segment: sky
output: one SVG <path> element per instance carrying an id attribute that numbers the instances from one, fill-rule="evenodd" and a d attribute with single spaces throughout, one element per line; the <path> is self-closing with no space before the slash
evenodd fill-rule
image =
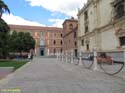
<path id="1" fill-rule="evenodd" d="M 23 25 L 40 26 L 47 26 L 58 27 L 62 27 L 62 23 L 63 23 L 65 19 L 69 19 L 69 18 L 73 17 L 77 19 L 77 16 L 78 10 L 82 8 L 86 2 L 88 0 L 3 0 L 5 4 L 7 4 L 9 8 L 11 13 L 10 14 L 6 13 L 3 14 L 2 18 L 9 24 Z"/>

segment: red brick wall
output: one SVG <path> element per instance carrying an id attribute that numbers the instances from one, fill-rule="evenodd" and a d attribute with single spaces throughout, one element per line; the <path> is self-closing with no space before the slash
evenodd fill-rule
<path id="1" fill-rule="evenodd" d="M 63 35 L 64 37 L 63 38 L 64 42 L 64 46 L 63 47 L 64 51 L 70 51 L 78 48 L 77 47 L 75 44 L 75 41 L 77 44 L 77 30 L 78 32 L 77 27 L 77 20 L 71 19 L 66 20 L 63 24 L 63 28 L 64 30 Z M 73 26 L 73 30 L 72 31 L 68 28 L 70 28 L 69 25 L 72 24 Z M 76 38 L 74 38 L 74 32 L 76 32 Z M 69 41 L 70 41 L 70 42 L 69 43 Z"/>
<path id="2" fill-rule="evenodd" d="M 58 49 L 59 50 L 63 47 L 60 43 L 60 42 L 62 39 L 61 35 L 59 35 L 63 33 L 63 29 L 62 28 L 50 27 L 43 27 L 31 26 L 27 26 L 13 25 L 9 25 L 11 30 L 11 31 L 16 30 L 17 31 L 30 32 L 34 39 L 37 40 L 36 48 L 37 52 L 36 55 L 39 55 L 40 53 L 40 39 L 42 39 L 44 40 L 46 51 L 46 53 L 48 48 L 50 52 L 51 55 L 54 51 L 53 51 L 55 47 L 56 49 L 56 53 Z M 44 36 L 41 38 L 41 32 L 44 32 Z M 56 44 L 54 46 L 53 41 L 56 40 Z M 56 37 L 54 37 L 54 35 L 52 34 L 56 33 Z M 35 33 L 37 33 L 37 36 L 35 36 Z M 48 33 L 49 31 L 49 35 L 48 37 Z M 49 43 L 48 45 L 48 41 L 49 39 Z M 47 56 L 47 53 L 46 54 Z"/>

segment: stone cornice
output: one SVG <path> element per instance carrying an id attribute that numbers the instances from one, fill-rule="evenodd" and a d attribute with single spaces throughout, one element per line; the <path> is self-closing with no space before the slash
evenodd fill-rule
<path id="1" fill-rule="evenodd" d="M 80 9 L 77 15 L 78 16 L 80 16 L 85 10 L 86 12 L 86 10 L 91 4 L 95 5 L 101 0 L 91 0 L 89 1 L 85 4 L 81 10 Z"/>
<path id="2" fill-rule="evenodd" d="M 91 0 L 91 2 L 87 2 L 83 7 L 81 10 L 80 9 L 77 15 L 78 16 L 80 16 L 88 7 L 92 2 Z"/>
<path id="3" fill-rule="evenodd" d="M 92 31 L 87 33 L 87 34 L 81 36 L 78 38 L 82 38 L 87 37 L 96 33 L 97 31 L 99 33 L 103 31 L 101 30 L 112 27 L 112 24 L 110 23 L 107 24 L 101 27 L 93 29 Z"/>

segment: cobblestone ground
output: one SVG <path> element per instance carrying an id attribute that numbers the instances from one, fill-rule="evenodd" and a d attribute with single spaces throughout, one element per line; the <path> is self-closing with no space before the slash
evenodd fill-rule
<path id="1" fill-rule="evenodd" d="M 21 69 L 17 71 L 8 78 L 0 82 L 0 93 L 125 93 L 125 80 L 117 77 L 107 75 L 101 72 L 92 71 L 92 70 L 85 69 L 81 66 L 77 66 L 69 63 L 55 61 L 57 60 L 53 58 L 35 58 L 32 62 L 27 64 L 26 66 Z"/>

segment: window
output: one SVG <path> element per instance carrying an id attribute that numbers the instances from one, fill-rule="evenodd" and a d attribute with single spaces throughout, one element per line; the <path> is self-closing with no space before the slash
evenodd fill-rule
<path id="1" fill-rule="evenodd" d="M 115 3 L 114 6 L 116 14 L 115 12 L 115 18 L 121 18 L 124 14 L 124 0 L 115 0 Z"/>
<path id="2" fill-rule="evenodd" d="M 121 37 L 119 38 L 120 42 L 120 46 L 121 46 L 125 45 L 125 36 L 123 37 Z"/>
<path id="3" fill-rule="evenodd" d="M 62 36 L 64 35 L 60 34 L 61 37 L 64 37 Z"/>
<path id="4" fill-rule="evenodd" d="M 55 46 L 56 42 L 55 39 L 53 43 Z"/>
<path id="5" fill-rule="evenodd" d="M 87 44 L 86 46 L 87 52 L 89 49 L 89 44 Z"/>
<path id="6" fill-rule="evenodd" d="M 77 46 L 77 42 L 75 40 L 74 46 L 75 44 L 75 48 Z"/>
<path id="7" fill-rule="evenodd" d="M 44 46 L 44 40 L 42 38 L 40 41 L 40 45 L 43 46 Z"/>
<path id="8" fill-rule="evenodd" d="M 44 32 L 41 32 L 41 37 L 45 36 L 44 35 Z"/>
<path id="9" fill-rule="evenodd" d="M 84 13 L 84 20 L 87 20 L 88 18 L 88 12 L 86 10 Z"/>
<path id="10" fill-rule="evenodd" d="M 53 33 L 53 36 L 56 37 L 56 33 Z"/>
<path id="11" fill-rule="evenodd" d="M 72 31 L 73 29 L 73 25 L 71 23 L 69 26 L 69 30 Z"/>
<path id="12" fill-rule="evenodd" d="M 84 46 L 84 40 L 85 39 L 81 40 L 81 45 Z"/>
<path id="13" fill-rule="evenodd" d="M 62 51 L 62 47 L 60 50 L 61 54 L 63 50 Z"/>
<path id="14" fill-rule="evenodd" d="M 88 26 L 85 26 L 85 33 L 89 32 L 88 31 Z"/>
<path id="15" fill-rule="evenodd" d="M 119 18 L 123 16 L 124 12 L 124 5 L 122 4 L 118 6 L 116 12 L 117 10 L 117 18 Z"/>
<path id="16" fill-rule="evenodd" d="M 61 39 L 60 43 L 62 46 L 63 43 Z"/>

